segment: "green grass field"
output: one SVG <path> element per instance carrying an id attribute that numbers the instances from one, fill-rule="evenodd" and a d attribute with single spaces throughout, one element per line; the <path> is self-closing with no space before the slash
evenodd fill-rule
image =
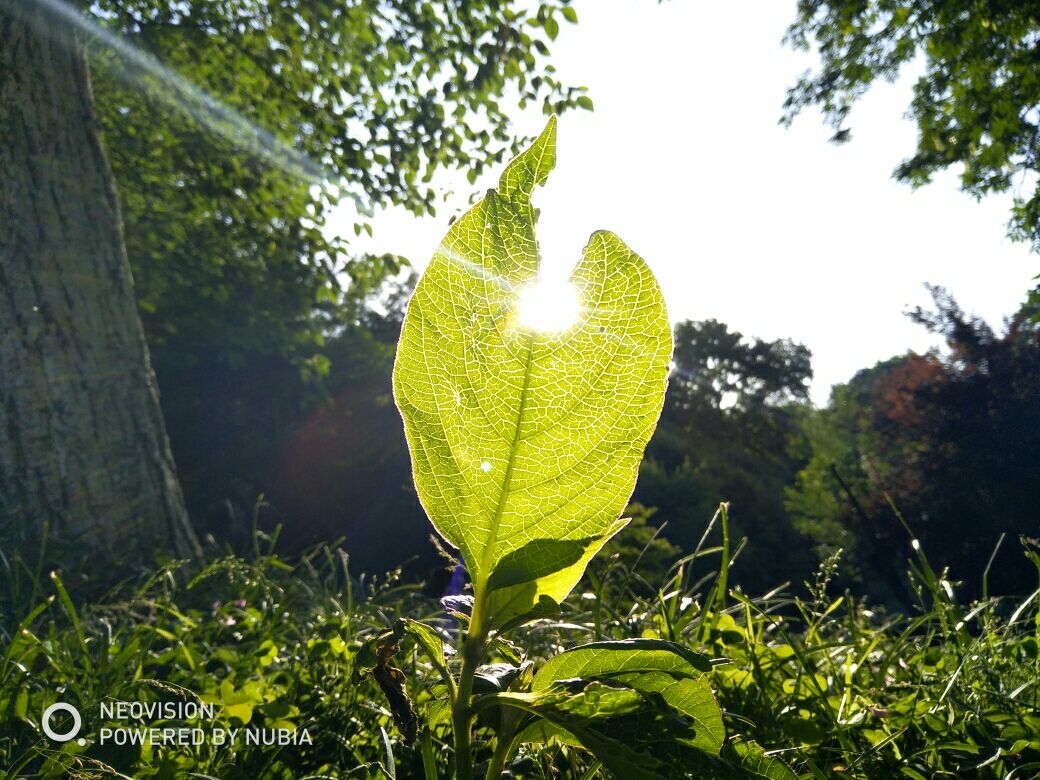
<path id="1" fill-rule="evenodd" d="M 0 695 L 0 764 L 7 777 L 176 777 L 223 778 L 452 777 L 454 762 L 441 678 L 408 639 L 392 661 L 402 670 L 421 727 L 414 746 L 406 747 L 390 713 L 388 701 L 370 675 L 355 675 L 355 657 L 364 642 L 405 616 L 435 623 L 452 645 L 457 631 L 438 602 L 395 576 L 354 578 L 344 552 L 324 546 L 290 562 L 262 550 L 270 540 L 258 537 L 258 555 L 216 558 L 194 574 L 174 563 L 87 605 L 54 574 L 37 578 L 30 569 L 6 571 Z M 589 573 L 558 616 L 512 632 L 495 645 L 499 661 L 515 661 L 522 646 L 536 663 L 562 647 L 600 639 L 651 637 L 677 641 L 714 659 L 710 682 L 717 692 L 730 741 L 754 741 L 801 777 L 951 777 L 1028 778 L 1040 774 L 1040 624 L 1036 595 L 1022 599 L 992 597 L 974 604 L 958 604 L 955 584 L 933 570 L 921 550 L 909 562 L 909 575 L 919 603 L 906 614 L 887 614 L 847 594 L 830 593 L 828 582 L 840 559 L 822 568 L 815 582 L 755 597 L 726 586 L 729 541 L 686 554 L 667 572 L 643 572 L 610 555 Z M 558 743 L 523 747 L 505 771 L 514 778 L 587 778 L 610 776 L 587 752 Z M 117 745 L 103 730 L 117 726 L 240 730 L 237 741 L 179 745 Z M 151 702 L 179 701 L 213 705 L 214 718 L 105 721 L 100 706 L 120 701 Z M 41 733 L 42 711 L 62 699 L 84 714 L 78 739 L 56 743 Z M 477 727 L 474 750 L 476 770 L 482 773 L 492 754 L 484 730 Z M 259 734 L 294 733 L 288 744 L 246 744 L 245 726 Z"/>

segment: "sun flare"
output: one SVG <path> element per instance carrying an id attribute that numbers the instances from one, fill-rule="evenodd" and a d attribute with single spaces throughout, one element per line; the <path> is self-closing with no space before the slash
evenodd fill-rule
<path id="1" fill-rule="evenodd" d="M 538 280 L 520 290 L 518 305 L 518 323 L 521 327 L 542 332 L 557 332 L 566 330 L 576 323 L 580 310 L 578 290 L 566 280 Z"/>

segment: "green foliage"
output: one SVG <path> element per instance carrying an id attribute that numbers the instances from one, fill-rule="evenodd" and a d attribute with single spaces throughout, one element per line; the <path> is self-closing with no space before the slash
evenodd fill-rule
<path id="1" fill-rule="evenodd" d="M 331 362 L 324 384 L 330 395 L 282 440 L 265 498 L 271 505 L 269 516 L 281 517 L 290 528 L 282 538 L 296 548 L 345 533 L 354 564 L 361 571 L 380 571 L 410 561 L 405 572 L 426 574 L 437 563 L 425 529 L 425 518 L 412 485 L 411 468 L 399 414 L 393 404 L 391 380 L 394 353 L 406 302 L 415 283 L 407 279 L 388 287 L 378 298 L 379 312 L 374 305 L 362 315 L 360 323 L 328 339 L 323 350 Z M 396 540 L 392 547 L 381 542 L 388 537 Z"/>
<path id="2" fill-rule="evenodd" d="M 657 778 L 687 777 L 701 760 L 702 751 L 717 747 L 711 734 L 696 744 L 686 723 L 676 718 L 673 704 L 645 694 L 656 693 L 650 673 L 643 676 L 649 687 L 645 692 L 636 687 L 615 686 L 595 681 L 584 683 L 580 692 L 572 692 L 563 687 L 528 693 L 507 693 L 496 696 L 494 701 L 530 712 L 561 729 L 595 755 L 615 776 L 640 780 L 653 780 Z M 717 707 L 705 681 L 701 680 L 712 707 Z M 717 727 L 721 733 L 721 717 Z M 529 730 L 524 736 L 534 736 Z"/>
<path id="3" fill-rule="evenodd" d="M 649 524 L 656 511 L 652 508 L 646 508 L 636 502 L 626 508 L 625 515 L 629 520 L 628 524 L 606 544 L 601 552 L 590 564 L 589 571 L 594 582 L 609 584 L 615 573 L 628 573 L 638 570 L 653 589 L 660 585 L 670 567 L 680 555 L 681 549 L 663 537 L 661 528 Z"/>
<path id="4" fill-rule="evenodd" d="M 748 340 L 740 333 L 715 320 L 700 322 L 684 321 L 675 326 L 675 367 L 673 375 L 675 403 L 680 407 L 709 406 L 716 408 L 748 410 L 769 405 L 777 406 L 790 401 L 806 400 L 808 396 L 808 382 L 812 379 L 811 352 L 803 345 L 784 339 L 767 342 L 757 338 Z"/>
<path id="5" fill-rule="evenodd" d="M 818 105 L 835 130 L 834 140 L 841 142 L 850 138 L 846 120 L 853 104 L 879 79 L 893 80 L 905 64 L 921 59 L 924 72 L 917 80 L 909 113 L 919 130 L 916 152 L 896 169 L 896 177 L 917 187 L 929 181 L 935 172 L 960 163 L 962 189 L 976 197 L 1020 187 L 1020 176 L 1040 172 L 1036 141 L 1040 126 L 1040 81 L 1035 62 L 1036 39 L 1040 31 L 1040 5 L 1036 2 L 982 3 L 959 0 L 800 0 L 796 18 L 787 35 L 790 44 L 819 53 L 819 70 L 803 77 L 789 92 L 785 106 L 787 123 L 806 106 Z M 1009 234 L 1040 249 L 1040 187 L 1029 196 L 1016 195 Z"/>
<path id="6" fill-rule="evenodd" d="M 790 761 L 817 774 L 864 777 L 901 776 L 921 778 L 952 774 L 997 778 L 1035 771 L 1040 754 L 1032 726 L 1036 703 L 1021 698 L 1036 679 L 1035 628 L 1021 618 L 1029 602 L 997 601 L 964 606 L 956 604 L 949 585 L 936 576 L 920 551 L 911 565 L 911 586 L 920 594 L 922 607 L 918 614 L 887 616 L 848 597 L 827 597 L 825 586 L 817 589 L 811 602 L 794 599 L 795 617 L 776 616 L 779 598 L 754 602 L 739 596 L 730 630 L 721 640 L 732 665 L 720 667 L 720 703 L 759 724 L 750 733 L 771 744 L 779 740 L 800 746 Z"/>
<path id="7" fill-rule="evenodd" d="M 577 678 L 624 685 L 644 695 L 657 694 L 672 711 L 686 717 L 693 725 L 693 734 L 675 734 L 676 741 L 712 755 L 718 755 L 725 737 L 721 714 L 705 674 L 711 671 L 711 664 L 706 657 L 695 654 L 678 644 L 652 639 L 631 639 L 611 642 L 597 642 L 573 648 L 549 659 L 537 672 L 532 683 L 532 692 L 546 690 L 561 682 Z M 599 756 L 610 767 L 610 756 Z M 660 774 L 662 764 L 654 764 Z M 645 732 L 652 733 L 654 729 L 646 728 Z"/>
<path id="8" fill-rule="evenodd" d="M 801 777 L 934 777 L 946 774 L 1000 778 L 1033 772 L 1040 766 L 1035 684 L 1040 667 L 1036 593 L 1025 599 L 1004 597 L 977 603 L 958 604 L 956 585 L 936 574 L 923 551 L 904 546 L 911 554 L 909 585 L 917 597 L 915 610 L 908 615 L 888 614 L 847 593 L 837 597 L 830 592 L 841 565 L 833 558 L 807 586 L 808 600 L 778 590 L 753 600 L 737 589 L 721 600 L 716 585 L 732 562 L 722 545 L 710 554 L 723 553 L 719 564 L 705 564 L 708 550 L 695 550 L 679 562 L 672 575 L 655 593 L 645 594 L 635 587 L 618 602 L 575 601 L 567 625 L 588 627 L 597 641 L 636 635 L 669 640 L 727 660 L 714 666 L 712 682 L 728 723 L 744 732 L 743 737 L 728 740 L 722 756 L 738 766 L 738 755 L 756 740 L 776 749 Z M 549 646 L 563 644 L 574 631 L 546 626 Z M 762 776 L 789 776 L 782 767 L 762 771 Z M 1027 556 L 1036 567 L 1040 557 L 1027 547 Z M 752 772 L 756 760 L 750 758 L 741 769 Z"/>

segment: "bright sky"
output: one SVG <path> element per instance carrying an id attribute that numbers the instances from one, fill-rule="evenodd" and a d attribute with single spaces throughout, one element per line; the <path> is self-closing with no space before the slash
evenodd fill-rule
<path id="1" fill-rule="evenodd" d="M 743 333 L 770 339 L 790 336 L 813 351 L 813 400 L 825 404 L 832 384 L 847 381 L 858 369 L 909 349 L 926 350 L 935 340 L 902 314 L 910 307 L 929 304 L 925 281 L 948 286 L 965 309 L 996 325 L 1019 306 L 1040 267 L 1040 259 L 1005 238 L 1010 197 L 991 197 L 979 203 L 959 192 L 955 175 L 944 175 L 918 192 L 891 179 L 892 169 L 914 149 L 915 127 L 903 117 L 910 100 L 911 79 L 875 87 L 852 115 L 853 142 L 839 147 L 828 143 L 829 132 L 815 112 L 803 114 L 789 130 L 777 125 L 786 89 L 813 60 L 780 44 L 795 2 L 770 0 L 702 3 L 644 0 L 575 0 L 580 24 L 563 26 L 552 56 L 563 83 L 586 85 L 596 112 L 571 112 L 560 119 L 557 168 L 535 202 L 542 209 L 539 230 L 544 266 L 569 271 L 593 229 L 612 229 L 649 262 L 661 281 L 672 320 L 717 318 Z M 493 186 L 497 173 L 469 186 L 463 174 L 440 176 L 434 183 L 453 192 L 435 218 L 416 219 L 406 211 L 387 210 L 376 217 L 374 237 L 358 247 L 405 255 L 422 269 L 448 227 L 449 216 L 466 208 L 469 194 Z M 545 121 L 538 110 L 517 115 L 517 133 L 536 135 Z M 346 212 L 330 226 L 351 235 L 352 215 Z"/>

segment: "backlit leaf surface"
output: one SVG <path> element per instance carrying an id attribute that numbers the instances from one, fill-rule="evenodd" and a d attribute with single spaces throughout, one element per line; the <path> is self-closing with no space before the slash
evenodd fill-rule
<path id="1" fill-rule="evenodd" d="M 404 322 L 394 370 L 394 397 L 403 416 L 418 494 L 437 531 L 461 551 L 478 594 L 486 594 L 485 615 L 491 626 L 501 626 L 533 612 L 547 614 L 574 587 L 592 556 L 625 524 L 619 517 L 634 487 L 638 465 L 662 407 L 672 342 L 663 296 L 648 265 L 611 232 L 595 232 L 569 279 L 578 308 L 575 321 L 560 327 L 553 305 L 533 314 L 527 308 L 539 265 L 531 191 L 544 182 L 555 162 L 555 122 L 553 118 L 540 137 L 505 169 L 498 186 L 451 227 L 418 284 Z M 547 320 L 556 329 L 538 329 Z"/>

